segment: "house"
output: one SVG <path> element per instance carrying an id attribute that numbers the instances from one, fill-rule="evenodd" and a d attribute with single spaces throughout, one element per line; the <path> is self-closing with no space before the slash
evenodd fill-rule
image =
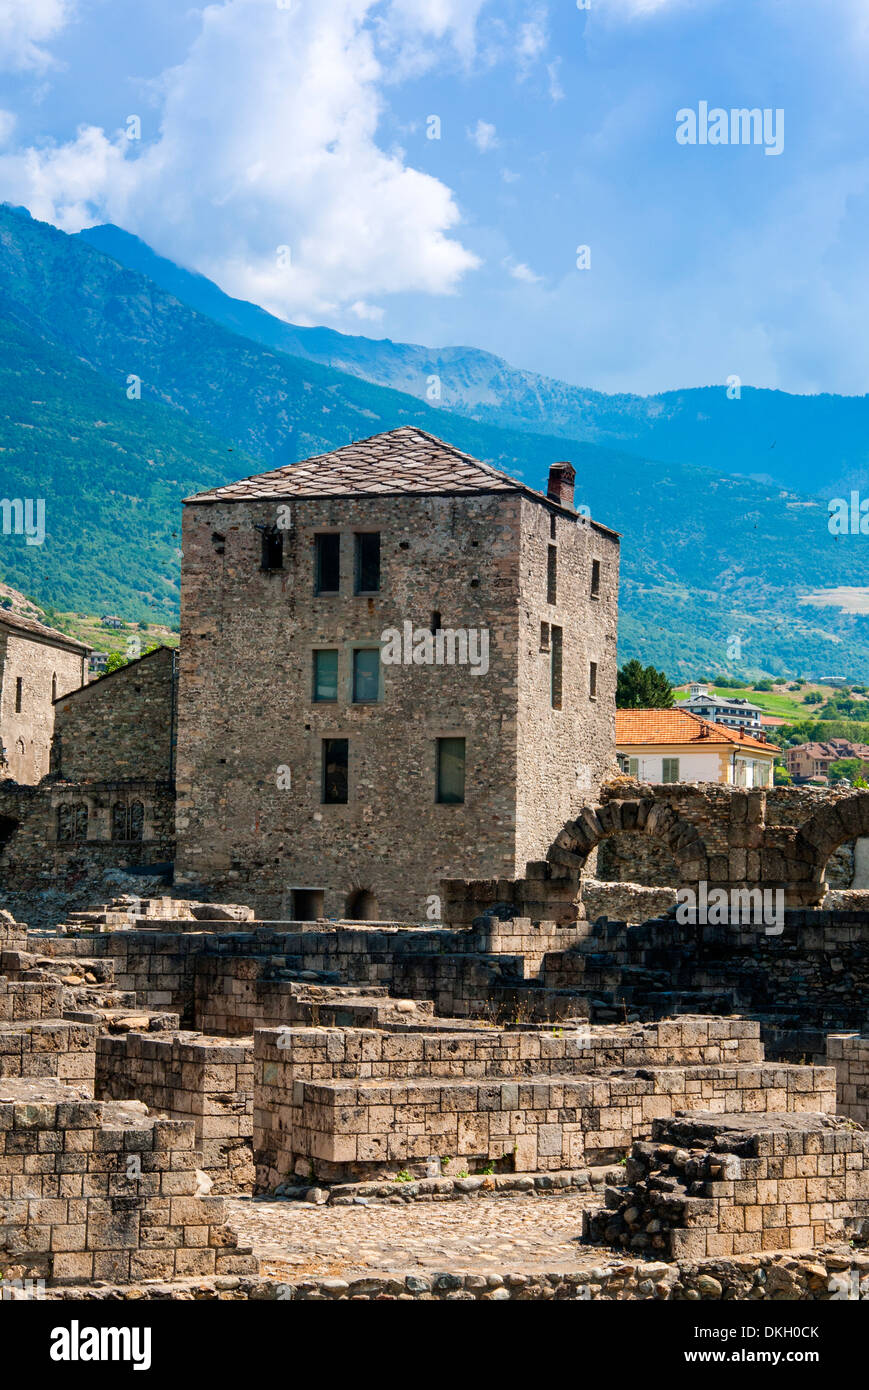
<path id="1" fill-rule="evenodd" d="M 101 622 L 104 627 L 111 629 L 120 629 L 125 626 L 124 621 L 119 617 L 115 615 L 102 615 Z"/>
<path id="2" fill-rule="evenodd" d="M 404 427 L 187 499 L 183 523 L 181 670 L 179 696 L 176 886 L 250 904 L 263 917 L 309 920 L 324 916 L 438 921 L 441 878 L 521 877 L 529 860 L 541 860 L 567 818 L 615 767 L 613 742 L 619 536 L 574 510 L 574 469 L 566 463 L 552 465 L 545 495 L 412 426 Z"/>
<path id="3" fill-rule="evenodd" d="M 55 700 L 86 683 L 90 648 L 79 641 L 9 609 L 0 609 L 0 776 L 25 785 L 34 785 L 48 773 L 55 716 Z"/>
<path id="4" fill-rule="evenodd" d="M 731 698 L 710 694 L 708 685 L 701 683 L 692 683 L 689 687 L 689 698 L 679 703 L 681 709 L 729 728 L 742 728 L 756 730 L 761 728 L 762 709 L 743 698 Z"/>
<path id="5" fill-rule="evenodd" d="M 830 764 L 838 760 L 856 758 L 869 763 L 869 745 L 853 742 L 847 739 L 837 738 L 824 742 L 809 742 L 786 749 L 784 755 L 787 768 L 793 779 L 798 782 L 828 777 Z"/>
<path id="6" fill-rule="evenodd" d="M 684 707 L 670 709 L 616 710 L 616 744 L 620 765 L 623 771 L 643 782 L 711 782 L 747 788 L 772 786 L 773 766 L 778 749 L 742 730 L 729 729 L 688 712 Z"/>
<path id="7" fill-rule="evenodd" d="M 108 653 L 103 651 L 92 651 L 89 660 L 89 671 L 91 675 L 100 676 L 107 670 Z"/>

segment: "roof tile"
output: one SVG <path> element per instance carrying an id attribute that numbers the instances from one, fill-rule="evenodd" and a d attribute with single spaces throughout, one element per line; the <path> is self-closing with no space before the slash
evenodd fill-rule
<path id="1" fill-rule="evenodd" d="M 706 720 L 681 709 L 617 709 L 616 714 L 616 745 L 631 747 L 647 745 L 734 745 L 742 747 L 760 749 L 768 753 L 776 753 L 775 746 L 743 733 Z"/>

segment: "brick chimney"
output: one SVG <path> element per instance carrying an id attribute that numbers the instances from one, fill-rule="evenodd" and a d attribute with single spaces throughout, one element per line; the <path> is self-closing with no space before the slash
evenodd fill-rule
<path id="1" fill-rule="evenodd" d="M 569 462 L 562 461 L 554 464 L 550 467 L 548 480 L 547 497 L 563 507 L 574 509 L 574 498 L 575 470 Z"/>

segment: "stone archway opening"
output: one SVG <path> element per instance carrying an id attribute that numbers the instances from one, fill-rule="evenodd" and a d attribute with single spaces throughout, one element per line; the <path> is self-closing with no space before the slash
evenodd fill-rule
<path id="1" fill-rule="evenodd" d="M 376 896 L 369 888 L 358 888 L 350 893 L 347 897 L 345 907 L 345 915 L 348 920 L 355 921 L 373 921 L 378 920 L 378 904 Z"/>
<path id="2" fill-rule="evenodd" d="M 799 900 L 820 903 L 828 893 L 852 890 L 869 890 L 869 792 L 857 792 L 824 804 L 800 827 L 795 836 L 790 867 L 796 878 L 798 870 L 806 881 Z"/>
<path id="3" fill-rule="evenodd" d="M 11 840 L 18 830 L 20 822 L 15 818 L 4 815 L 0 815 L 0 851 L 2 851 Z"/>
<path id="4" fill-rule="evenodd" d="M 681 872 L 671 851 L 666 843 L 634 831 L 615 834 L 601 841 L 597 849 L 596 865 L 588 875 L 601 882 L 635 883 L 647 887 L 677 886 L 681 881 Z"/>

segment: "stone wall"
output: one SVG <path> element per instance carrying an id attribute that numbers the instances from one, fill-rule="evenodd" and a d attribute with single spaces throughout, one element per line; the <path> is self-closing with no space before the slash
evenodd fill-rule
<path id="1" fill-rule="evenodd" d="M 59 633 L 56 642 L 36 632 L 26 632 L 10 626 L 0 612 L 0 732 L 6 759 L 2 773 L 23 785 L 34 785 L 49 772 L 55 713 L 54 698 L 82 686 L 87 681 L 87 649 L 72 639 L 66 643 Z M 21 708 L 17 710 L 19 683 Z"/>
<path id="2" fill-rule="evenodd" d="M 829 1034 L 826 1040 L 827 1063 L 835 1068 L 837 1080 L 837 1111 L 864 1128 L 869 1124 L 869 1037 L 858 1034 Z"/>
<path id="3" fill-rule="evenodd" d="M 192 1121 L 202 1168 L 213 1182 L 215 1195 L 249 1188 L 253 1178 L 251 1151 L 253 1096 L 253 1047 L 251 1041 L 230 1042 L 187 1032 L 156 1036 L 133 1032 L 118 1036 L 101 1035 L 97 1041 L 96 1094 L 98 1099 L 135 1100 L 174 1119 Z"/>
<path id="4" fill-rule="evenodd" d="M 255 1033 L 254 1150 L 258 1185 L 268 1191 L 294 1174 L 329 1181 L 376 1176 L 422 1165 L 423 1175 L 446 1159 L 461 1159 L 469 1171 L 560 1171 L 613 1161 L 659 1117 L 693 1109 L 726 1111 L 733 1106 L 751 1111 L 832 1111 L 835 1107 L 834 1073 L 829 1069 L 758 1063 L 757 1027 L 732 1020 L 690 1019 L 651 1030 L 596 1033 L 549 1037 L 517 1032 L 459 1036 L 393 1035 L 353 1030 L 259 1030 Z M 684 1054 L 733 1060 L 689 1064 L 658 1060 Z M 752 1060 L 739 1061 L 743 1045 Z"/>
<path id="5" fill-rule="evenodd" d="M 55 745 L 52 769 L 63 781 L 71 783 L 172 782 L 174 774 L 174 735 L 176 723 L 176 651 L 164 646 L 59 700 L 56 707 Z"/>
<path id="6" fill-rule="evenodd" d="M 600 783 L 615 772 L 615 702 L 619 567 L 619 541 L 615 533 L 581 516 L 556 513 L 523 497 L 521 511 L 518 679 L 515 866 L 520 872 L 527 862 L 542 858 L 557 831 L 578 805 L 595 795 Z M 552 708 L 552 626 L 562 628 L 562 708 Z M 556 603 L 547 603 L 547 566 L 550 547 L 556 552 Z M 592 561 L 599 562 L 599 590 L 592 594 Z M 596 693 L 590 691 L 590 663 L 596 665 Z M 549 642 L 541 640 L 541 624 L 549 626 Z M 488 872 L 504 872 L 494 859 Z"/>
<path id="7" fill-rule="evenodd" d="M 210 894 L 251 903 L 262 917 L 292 916 L 295 890 L 323 890 L 321 913 L 333 918 L 351 914 L 351 897 L 364 889 L 381 918 L 436 921 L 440 879 L 522 870 L 531 846 L 548 844 L 576 793 L 579 763 L 584 787 L 593 785 L 611 758 L 615 667 L 616 542 L 611 533 L 581 530 L 562 510 L 512 494 L 453 496 L 352 496 L 292 501 L 293 528 L 283 533 L 283 569 L 267 572 L 261 568 L 262 528 L 277 522 L 275 502 L 193 503 L 185 511 L 178 777 L 179 885 L 205 884 Z M 443 628 L 488 631 L 489 671 L 475 676 L 468 665 L 382 665 L 382 701 L 355 705 L 349 688 L 353 646 L 378 646 L 385 628 L 430 627 L 436 613 Z M 588 660 L 598 658 L 600 694 L 576 709 L 572 694 L 556 719 L 551 708 L 539 623 L 560 621 L 565 635 L 564 691 L 571 692 Z M 437 804 L 435 792 L 436 739 L 465 737 L 467 759 L 465 804 Z M 321 740 L 334 737 L 350 740 L 348 804 L 322 805 Z M 353 593 L 353 533 L 372 529 L 381 533 L 381 589 L 371 596 Z M 341 593 L 317 596 L 313 590 L 313 537 L 321 531 L 341 531 Z M 317 647 L 339 651 L 339 699 L 333 703 L 312 702 L 312 659 Z M 555 516 L 561 594 L 556 606 L 545 603 L 550 516 Z M 595 604 L 587 600 L 592 550 L 605 560 L 603 597 Z M 539 746 L 540 727 L 546 728 L 545 757 Z"/>
<path id="8" fill-rule="evenodd" d="M 175 851 L 174 796 L 170 784 L 143 781 L 70 783 L 60 780 L 47 780 L 39 787 L 22 787 L 10 782 L 0 782 L 0 815 L 15 827 L 10 839 L 0 849 L 0 877 L 4 903 L 32 925 L 52 925 L 64 921 L 70 909 L 103 902 L 109 890 L 106 874 L 153 868 L 158 875 L 173 861 Z M 143 836 L 139 841 L 112 839 L 113 809 L 119 802 L 128 808 L 135 801 L 143 807 Z M 87 806 L 86 838 L 58 839 L 60 806 Z"/>
<path id="9" fill-rule="evenodd" d="M 59 1284 L 102 1279 L 121 1284 L 140 1279 L 257 1272 L 250 1250 L 238 1250 L 235 1235 L 225 1224 L 223 1198 L 197 1195 L 197 1158 L 193 1124 L 151 1116 L 137 1103 L 103 1103 L 83 1098 L 75 1088 L 44 1081 L 4 1081 L 0 1090 L 0 1274 L 11 1279 L 42 1278 Z"/>
<path id="10" fill-rule="evenodd" d="M 641 923 L 666 912 L 676 901 L 676 887 L 646 886 L 637 882 L 603 881 L 583 877 L 581 887 L 581 897 L 584 914 L 589 921 L 596 921 L 601 915 L 613 920 L 621 920 L 631 923 Z"/>
<path id="11" fill-rule="evenodd" d="M 716 1115 L 702 1114 L 655 1121 L 651 1143 L 635 1143 L 626 1167 L 626 1188 L 608 1193 L 609 1211 L 585 1214 L 585 1238 L 682 1259 L 737 1255 L 754 1250 L 806 1249 L 862 1233 L 869 1210 L 869 1136 L 848 1126 L 848 1121 L 829 1115 Z"/>

